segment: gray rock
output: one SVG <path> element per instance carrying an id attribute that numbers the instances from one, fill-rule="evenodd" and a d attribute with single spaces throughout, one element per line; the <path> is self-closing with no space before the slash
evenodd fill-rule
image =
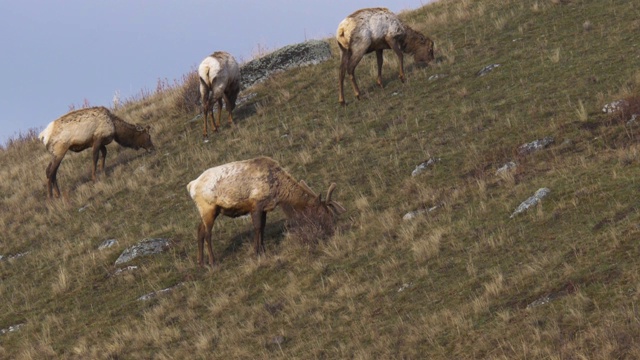
<path id="1" fill-rule="evenodd" d="M 403 216 L 403 220 L 406 221 L 411 220 L 422 214 L 429 213 L 434 211 L 440 207 L 438 206 L 434 206 L 428 209 L 420 209 L 412 211 L 407 213 Z"/>
<path id="2" fill-rule="evenodd" d="M 622 99 L 604 105 L 603 110 L 602 108 L 603 113 L 611 114 L 612 113 L 622 110 L 622 108 L 628 106 L 628 102 L 626 100 Z"/>
<path id="3" fill-rule="evenodd" d="M 182 285 L 182 283 L 180 283 L 176 285 L 168 288 L 153 292 L 149 293 L 138 298 L 137 301 L 147 301 L 152 299 L 160 295 L 166 294 L 172 291 L 176 288 Z"/>
<path id="4" fill-rule="evenodd" d="M 167 239 L 155 238 L 157 239 L 146 239 L 135 245 L 125 250 L 119 257 L 114 264 L 117 265 L 122 264 L 132 260 L 137 257 L 142 256 L 156 254 L 162 252 L 167 249 L 170 245 L 170 241 Z"/>
<path id="5" fill-rule="evenodd" d="M 412 172 L 411 176 L 416 176 L 424 171 L 429 167 L 440 161 L 440 158 L 430 158 L 429 160 L 425 161 L 417 166 Z"/>
<path id="6" fill-rule="evenodd" d="M 103 250 L 111 247 L 117 244 L 118 243 L 116 239 L 109 239 L 104 241 L 99 245 L 98 250 Z"/>
<path id="7" fill-rule="evenodd" d="M 7 333 L 18 331 L 24 324 L 18 324 L 10 326 L 9 327 L 4 329 L 0 329 L 0 335 L 3 335 Z"/>
<path id="8" fill-rule="evenodd" d="M 113 276 L 116 276 L 122 274 L 122 273 L 132 271 L 138 269 L 138 266 L 128 266 L 124 268 L 120 268 L 116 270 L 113 274 Z"/>
<path id="9" fill-rule="evenodd" d="M 525 144 L 521 145 L 518 149 L 518 153 L 521 155 L 525 155 L 545 148 L 554 142 L 554 137 L 544 137 L 546 138 L 536 140 L 532 142 Z"/>
<path id="10" fill-rule="evenodd" d="M 448 76 L 445 74 L 433 74 L 435 75 L 431 75 L 428 79 L 428 81 L 432 81 L 446 77 Z"/>
<path id="11" fill-rule="evenodd" d="M 397 290 L 398 294 L 400 292 L 402 292 L 412 287 L 413 287 L 413 283 L 411 282 L 407 283 L 405 283 Z"/>
<path id="12" fill-rule="evenodd" d="M 539 188 L 534 195 L 530 197 L 519 205 L 511 215 L 510 218 L 512 218 L 521 213 L 525 211 L 531 207 L 537 204 L 545 197 L 551 192 L 548 188 Z"/>
<path id="13" fill-rule="evenodd" d="M 517 165 L 515 162 L 511 161 L 510 161 L 498 169 L 497 170 L 495 174 L 498 175 L 505 173 L 517 167 Z"/>
<path id="14" fill-rule="evenodd" d="M 26 252 L 14 254 L 15 255 L 10 255 L 6 256 L 0 255 L 0 261 L 5 260 L 7 261 L 21 258 L 30 253 L 31 252 L 27 251 Z"/>
<path id="15" fill-rule="evenodd" d="M 500 64 L 493 64 L 485 66 L 482 70 L 478 71 L 476 75 L 479 77 L 486 75 L 491 72 L 496 68 L 502 65 Z"/>
<path id="16" fill-rule="evenodd" d="M 331 51 L 329 43 L 325 41 L 315 40 L 311 40 L 306 42 L 298 44 L 286 46 L 272 53 L 251 61 L 241 66 L 241 78 L 242 88 L 246 88 L 265 80 L 272 74 L 292 68 L 318 64 L 331 58 Z"/>

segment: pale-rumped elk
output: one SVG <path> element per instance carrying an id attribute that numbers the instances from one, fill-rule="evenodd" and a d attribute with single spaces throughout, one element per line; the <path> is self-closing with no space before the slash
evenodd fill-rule
<path id="1" fill-rule="evenodd" d="M 399 78 L 403 83 L 405 78 L 404 74 L 403 53 L 413 54 L 415 64 L 426 65 L 434 59 L 433 49 L 434 45 L 432 40 L 403 23 L 395 14 L 385 8 L 365 8 L 357 11 L 346 17 L 339 25 L 336 33 L 336 37 L 341 53 L 341 59 L 339 77 L 339 102 L 344 105 L 343 85 L 345 74 L 349 75 L 356 98 L 360 99 L 360 91 L 356 82 L 355 69 L 365 54 L 375 51 L 377 59 L 377 84 L 383 88 L 381 76 L 383 61 L 383 49 L 392 49 L 396 54 L 399 60 Z"/>
<path id="2" fill-rule="evenodd" d="M 325 200 L 315 193 L 302 181 L 298 182 L 273 159 L 266 157 L 259 157 L 249 160 L 232 162 L 208 169 L 187 185 L 187 189 L 199 212 L 200 218 L 197 235 L 198 243 L 198 263 L 203 266 L 203 247 L 206 240 L 209 257 L 209 263 L 213 268 L 214 262 L 211 240 L 212 230 L 216 217 L 221 214 L 231 217 L 235 217 L 250 214 L 254 229 L 254 248 L 257 255 L 265 252 L 263 237 L 267 213 L 280 205 L 288 217 L 292 217 L 302 212 L 311 216 L 328 216 L 332 218 L 346 211 L 339 203 L 332 201 L 331 196 L 336 186 L 333 182 L 329 188 Z"/>
<path id="3" fill-rule="evenodd" d="M 92 147 L 92 180 L 96 181 L 96 171 L 99 154 L 101 152 L 101 171 L 104 172 L 105 162 L 107 151 L 106 146 L 114 140 L 123 147 L 136 149 L 143 148 L 147 150 L 154 150 L 149 132 L 150 128 L 131 124 L 126 122 L 112 113 L 106 107 L 93 107 L 73 111 L 53 121 L 39 134 L 39 138 L 44 144 L 53 157 L 46 170 L 48 195 L 51 199 L 55 188 L 56 197 L 60 197 L 60 192 L 57 180 L 57 172 L 61 162 L 68 150 L 79 152 Z"/>
<path id="4" fill-rule="evenodd" d="M 200 82 L 200 88 L 201 100 L 204 118 L 203 138 L 208 138 L 207 127 L 208 122 L 207 119 L 210 113 L 212 131 L 216 132 L 221 125 L 222 102 L 223 98 L 228 114 L 229 125 L 234 125 L 233 121 L 232 112 L 236 105 L 236 100 L 240 90 L 240 72 L 238 64 L 233 56 L 226 52 L 218 51 L 205 58 L 199 66 L 198 71 Z M 217 126 L 213 113 L 213 107 L 217 103 L 218 107 Z"/>

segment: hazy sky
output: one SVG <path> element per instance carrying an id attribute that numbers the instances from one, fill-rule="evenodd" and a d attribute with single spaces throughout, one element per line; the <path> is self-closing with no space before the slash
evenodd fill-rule
<path id="1" fill-rule="evenodd" d="M 102 0 L 67 0 L 59 1 L 7 0 L 0 3 L 0 143 L 30 128 L 41 128 L 67 112 L 72 104 L 78 107 L 86 100 L 93 106 L 111 106 L 116 90 L 123 100 L 137 94 L 143 89 L 155 90 L 158 78 L 179 79 L 213 51 L 222 50 L 230 52 L 240 62 L 249 60 L 261 49 L 272 50 L 309 39 L 320 39 L 333 36 L 339 22 L 347 15 L 361 7 L 385 6 L 395 12 L 419 8 L 430 0 L 390 0 L 379 2 L 360 0 L 270 0 L 232 1 Z"/>

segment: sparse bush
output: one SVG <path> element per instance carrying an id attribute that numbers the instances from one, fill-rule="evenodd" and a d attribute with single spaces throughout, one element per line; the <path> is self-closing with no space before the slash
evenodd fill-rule
<path id="1" fill-rule="evenodd" d="M 183 83 L 181 89 L 179 89 L 181 95 L 177 97 L 175 106 L 181 111 L 188 114 L 192 113 L 198 110 L 200 102 L 199 79 L 197 73 L 194 71 L 192 71 L 187 74 L 183 75 Z"/>
<path id="2" fill-rule="evenodd" d="M 30 128 L 24 133 L 21 132 L 15 136 L 9 138 L 6 143 L 4 149 L 9 149 L 13 147 L 19 146 L 21 144 L 37 140 L 37 137 L 39 133 L 39 129 L 35 128 Z M 0 150 L 2 150 L 3 148 L 0 143 Z"/>

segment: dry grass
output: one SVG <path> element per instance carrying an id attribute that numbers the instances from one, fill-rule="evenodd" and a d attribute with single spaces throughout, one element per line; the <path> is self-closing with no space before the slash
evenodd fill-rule
<path id="1" fill-rule="evenodd" d="M 63 160 L 59 176 L 63 199 L 45 202 L 44 171 L 50 158 L 35 137 L 36 129 L 14 139 L 0 149 L 0 256 L 1 329 L 24 323 L 18 331 L 0 335 L 0 357 L 21 359 L 72 358 L 221 358 L 420 358 L 462 359 L 567 358 L 602 359 L 640 357 L 638 299 L 640 285 L 638 235 L 638 140 L 640 128 L 626 122 L 639 105 L 640 75 L 628 43 L 638 42 L 635 3 L 600 1 L 439 1 L 417 11 L 402 14 L 411 25 L 435 39 L 438 62 L 425 69 L 415 67 L 407 56 L 405 85 L 398 80 L 395 56 L 386 56 L 382 90 L 375 83 L 375 56 L 365 57 L 358 73 L 364 97 L 341 108 L 336 102 L 337 55 L 327 63 L 283 73 L 249 90 L 258 94 L 236 109 L 237 130 L 224 126 L 207 145 L 201 142 L 201 123 L 195 120 L 198 96 L 191 73 L 175 85 L 160 80 L 158 88 L 123 102 L 115 112 L 127 120 L 152 126 L 157 152 L 149 155 L 109 144 L 106 175 L 93 184 L 89 177 L 89 153 L 71 154 Z M 184 187 L 208 167 L 260 155 L 269 155 L 316 190 L 338 183 L 334 198 L 349 210 L 334 223 L 321 219 L 300 217 L 287 224 L 281 210 L 270 213 L 266 228 L 267 257 L 254 257 L 251 243 L 253 230 L 249 221 L 220 218 L 214 228 L 214 251 L 220 264 L 213 270 L 196 266 L 196 210 Z M 133 260 L 138 269 L 116 274 L 115 260 L 123 249 L 149 236 L 171 238 L 173 246 L 161 255 Z M 510 220 L 509 216 L 519 204 L 543 185 L 552 193 L 534 208 Z M 556 141 L 544 150 L 522 156 L 517 150 L 521 144 L 552 135 Z M 603 104 L 625 98 L 630 105 L 619 114 L 602 114 Z M 413 178 L 412 169 L 429 157 L 441 160 Z M 178 285 L 172 291 L 142 302 L 139 296 Z M 502 65 L 486 76 L 475 77 L 478 70 L 494 62 Z M 100 242 L 115 237 L 118 245 L 98 252 Z M 430 210 L 406 222 L 401 216 L 417 209 Z M 513 160 L 518 167 L 496 175 L 496 169 Z M 448 76 L 428 81 L 434 73 Z"/>

